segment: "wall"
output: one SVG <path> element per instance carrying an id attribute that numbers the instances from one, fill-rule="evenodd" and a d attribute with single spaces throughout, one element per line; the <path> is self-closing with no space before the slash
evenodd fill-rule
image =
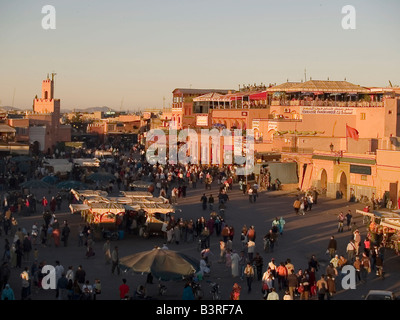
<path id="1" fill-rule="evenodd" d="M 377 150 L 377 192 L 382 193 L 389 190 L 390 183 L 396 183 L 400 184 L 400 151 L 386 150 Z M 400 196 L 399 191 L 400 193 L 400 186 L 398 186 L 397 194 Z"/>
<path id="2" fill-rule="evenodd" d="M 46 138 L 45 140 L 46 134 L 46 127 L 44 126 L 34 126 L 30 127 L 30 132 L 29 141 L 32 145 L 35 141 L 38 141 L 39 143 L 39 149 L 40 151 L 44 151 L 47 150 L 46 147 Z"/>

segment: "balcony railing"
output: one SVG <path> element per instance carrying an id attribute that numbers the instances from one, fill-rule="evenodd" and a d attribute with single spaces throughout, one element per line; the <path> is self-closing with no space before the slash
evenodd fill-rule
<path id="1" fill-rule="evenodd" d="M 313 100 L 309 101 L 305 100 L 271 100 L 271 106 L 323 106 L 346 107 L 384 107 L 384 102 L 380 102 L 352 101 L 341 101 L 319 100 Z"/>

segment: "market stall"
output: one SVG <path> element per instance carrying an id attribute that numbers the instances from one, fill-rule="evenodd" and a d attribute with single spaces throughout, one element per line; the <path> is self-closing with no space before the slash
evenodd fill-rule
<path id="1" fill-rule="evenodd" d="M 106 191 L 98 190 L 79 190 L 71 189 L 71 192 L 77 201 L 84 201 L 86 198 L 91 197 L 107 197 L 108 193 Z"/>
<path id="2" fill-rule="evenodd" d="M 133 181 L 133 182 L 129 184 L 129 186 L 133 191 L 144 190 L 149 192 L 153 192 L 154 190 L 154 183 L 152 182 L 137 180 L 139 181 Z"/>
<path id="3" fill-rule="evenodd" d="M 84 212 L 89 210 L 90 208 L 90 206 L 86 204 L 70 204 L 69 207 L 71 211 L 72 215 L 73 214 L 77 212 Z"/>
<path id="4" fill-rule="evenodd" d="M 124 197 L 135 198 L 152 198 L 153 196 L 150 192 L 144 191 L 121 191 L 121 193 Z"/>
<path id="5" fill-rule="evenodd" d="M 377 245 L 382 245 L 385 247 L 396 249 L 396 252 L 399 252 L 399 246 L 400 224 L 400 214 L 396 212 L 390 211 L 379 211 L 375 210 L 371 212 L 368 212 L 360 210 L 356 210 L 356 214 L 357 213 L 361 214 L 368 219 L 364 219 L 369 235 L 371 242 Z"/>
<path id="6" fill-rule="evenodd" d="M 107 227 L 111 228 L 115 227 L 116 228 L 122 221 L 123 216 L 125 212 L 125 208 L 122 204 L 112 203 L 91 203 L 89 211 L 86 217 L 86 222 L 93 224 L 107 224 Z"/>

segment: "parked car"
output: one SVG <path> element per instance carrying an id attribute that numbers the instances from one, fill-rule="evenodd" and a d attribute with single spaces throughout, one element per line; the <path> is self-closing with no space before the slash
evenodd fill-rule
<path id="1" fill-rule="evenodd" d="M 392 291 L 380 290 L 370 290 L 366 296 L 363 296 L 363 299 L 368 300 L 399 300 L 400 297 L 396 297 L 395 295 Z"/>

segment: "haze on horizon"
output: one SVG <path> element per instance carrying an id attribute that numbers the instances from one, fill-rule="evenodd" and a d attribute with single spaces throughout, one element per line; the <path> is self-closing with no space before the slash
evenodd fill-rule
<path id="1" fill-rule="evenodd" d="M 50 1 L 2 0 L 0 6 L 0 106 L 13 106 L 22 109 L 31 109 L 33 98 L 41 93 L 41 81 L 53 72 L 57 73 L 55 84 L 55 98 L 61 99 L 61 109 L 78 109 L 107 106 L 117 111 L 135 111 L 146 107 L 159 108 L 170 106 L 174 88 L 204 88 L 237 89 L 239 84 L 265 84 L 304 80 L 304 69 L 308 78 L 323 80 L 344 80 L 364 86 L 377 86 L 400 85 L 400 21 L 398 17 L 400 2 L 396 0 L 373 1 L 369 0 L 334 1 L 324 0 L 279 1 L 261 0 L 240 1 L 236 0 L 200 0 L 104 1 L 54 0 Z M 49 4 L 56 8 L 56 30 L 44 30 L 40 24 L 43 18 L 42 7 Z M 341 10 L 347 4 L 356 8 L 356 30 L 344 30 L 341 26 L 343 15 Z"/>

